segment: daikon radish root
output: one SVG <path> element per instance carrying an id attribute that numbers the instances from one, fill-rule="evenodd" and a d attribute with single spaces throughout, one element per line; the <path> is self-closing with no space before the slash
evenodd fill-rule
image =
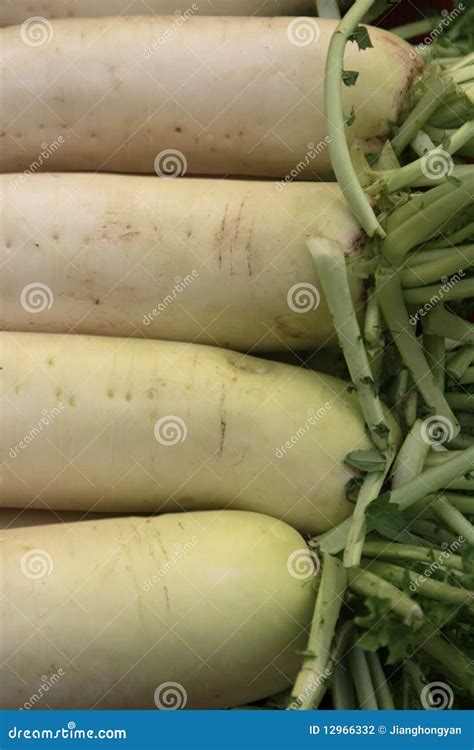
<path id="1" fill-rule="evenodd" d="M 31 708 L 86 709 L 223 708 L 263 698 L 289 686 L 298 669 L 314 601 L 317 565 L 301 536 L 285 524 L 260 514 L 231 511 L 165 515 L 158 518 L 122 518 L 0 531 L 2 610 L 0 624 L 0 708 Z"/>
<path id="2" fill-rule="evenodd" d="M 168 181 L 150 177 L 74 174 L 38 174 L 24 179 L 19 175 L 0 176 L 1 228 L 0 325 L 2 329 L 147 337 L 218 345 L 246 351 L 310 349 L 326 343 L 336 344 L 331 317 L 318 289 L 319 285 L 305 242 L 307 233 L 335 238 L 350 257 L 361 240 L 360 228 L 340 198 L 340 189 L 331 184 L 301 183 L 281 186 L 272 182 L 188 179 Z M 364 309 L 363 283 L 354 273 L 351 280 L 356 309 Z"/>
<path id="3" fill-rule="evenodd" d="M 15 508 L 2 508 L 0 511 L 0 530 L 3 530 L 60 523 L 74 523 L 87 520 L 96 520 L 103 517 L 109 517 L 98 514 L 77 512 L 59 512 L 44 510 L 35 510 Z"/>
<path id="4" fill-rule="evenodd" d="M 161 512 L 223 508 L 259 511 L 279 518 L 304 531 L 317 532 L 330 528 L 348 516 L 353 507 L 346 499 L 346 484 L 355 473 L 343 463 L 349 451 L 371 447 L 355 395 L 347 391 L 347 384 L 337 378 L 216 348 L 197 345 L 91 336 L 1 332 L 0 337 L 2 394 L 1 469 L 3 507 L 28 507 L 101 512 Z"/>
<path id="5" fill-rule="evenodd" d="M 144 17 L 136 16 L 111 19 L 76 19 L 48 22 L 43 45 L 28 39 L 26 30 L 19 26 L 4 28 L 0 34 L 3 59 L 2 97 L 0 171 L 45 170 L 114 171 L 172 175 L 192 174 L 273 176 L 282 178 L 294 171 L 299 178 L 327 177 L 331 171 L 323 103 L 323 72 L 328 46 L 337 22 L 323 19 L 191 17 L 179 24 L 174 16 Z M 349 116 L 353 107 L 357 116 L 348 130 L 350 140 L 359 139 L 364 149 L 375 152 L 389 133 L 390 123 L 398 119 L 408 87 L 422 66 L 410 46 L 390 33 L 376 28 L 370 30 L 373 47 L 361 52 L 356 43 L 351 44 L 346 57 L 346 69 L 360 72 L 355 86 L 344 87 L 344 106 Z"/>
<path id="6" fill-rule="evenodd" d="M 49 19 L 61 18 L 88 17 L 128 15 L 170 15 L 180 12 L 185 19 L 187 14 L 214 16 L 218 15 L 235 16 L 252 16 L 298 15 L 313 14 L 315 6 L 311 0 L 201 0 L 184 4 L 176 0 L 104 0 L 43 0 L 39 2 L 31 2 L 31 0 L 0 0 L 0 25 L 4 26 L 18 24 L 25 22 L 34 23 L 33 17 L 38 24 L 38 16 Z"/>

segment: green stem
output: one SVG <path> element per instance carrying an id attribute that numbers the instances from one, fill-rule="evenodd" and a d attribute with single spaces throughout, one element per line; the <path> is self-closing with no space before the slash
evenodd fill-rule
<path id="1" fill-rule="evenodd" d="M 474 346 L 462 346 L 454 351 L 452 355 L 448 357 L 446 369 L 448 375 L 454 380 L 461 381 L 461 379 L 471 365 L 474 364 Z"/>
<path id="2" fill-rule="evenodd" d="M 451 81 L 444 76 L 436 79 L 415 107 L 402 125 L 397 133 L 392 140 L 392 145 L 397 155 L 401 154 L 435 111 L 439 107 L 440 101 L 447 92 L 452 89 L 453 85 Z"/>
<path id="3" fill-rule="evenodd" d="M 428 303 L 433 304 L 433 300 L 442 300 L 446 302 L 457 300 L 461 300 L 465 298 L 474 296 L 474 277 L 470 277 L 453 282 L 451 286 L 447 284 L 428 286 L 408 289 L 404 290 L 404 298 L 406 303 L 412 305 L 420 305 Z M 446 291 L 443 290 L 446 286 Z"/>
<path id="4" fill-rule="evenodd" d="M 338 339 L 346 361 L 353 384 L 357 392 L 361 406 L 372 440 L 379 449 L 385 450 L 396 442 L 385 421 L 384 409 L 375 389 L 375 384 L 356 315 L 348 281 L 344 252 L 340 243 L 327 239 L 317 239 L 309 238 L 307 244 L 316 268 L 334 323 Z"/>
<path id="5" fill-rule="evenodd" d="M 339 20 L 341 16 L 337 0 L 316 0 L 316 8 L 318 17 L 323 18 Z"/>
<path id="6" fill-rule="evenodd" d="M 332 687 L 332 693 L 334 708 L 336 710 L 354 710 L 358 709 L 352 676 L 350 672 L 345 665 L 345 659 L 341 663 L 336 665 L 334 672 Z"/>
<path id="7" fill-rule="evenodd" d="M 319 686 L 328 676 L 328 664 L 334 632 L 339 615 L 346 587 L 346 574 L 339 559 L 323 553 L 322 570 L 310 632 L 306 654 L 301 668 L 298 674 L 293 688 L 290 709 L 303 710 L 311 709 Z"/>
<path id="8" fill-rule="evenodd" d="M 474 545 L 474 528 L 470 522 L 466 519 L 459 509 L 452 505 L 446 495 L 442 495 L 431 502 L 431 507 L 438 518 L 443 523 L 450 529 L 460 536 L 464 538 L 469 545 Z"/>
<path id="9" fill-rule="evenodd" d="M 386 453 L 386 464 L 383 471 L 371 472 L 366 475 L 358 497 L 356 505 L 351 520 L 351 524 L 344 553 L 343 561 L 346 568 L 357 567 L 360 561 L 366 533 L 366 511 L 370 504 L 378 497 L 393 460 L 397 451 L 393 448 Z"/>
<path id="10" fill-rule="evenodd" d="M 461 384 L 468 385 L 474 384 L 474 367 L 469 367 L 459 379 L 459 383 Z"/>
<path id="11" fill-rule="evenodd" d="M 392 334 L 393 339 L 399 351 L 404 363 L 410 371 L 414 381 L 425 402 L 435 413 L 450 421 L 455 433 L 459 432 L 459 426 L 456 419 L 435 379 L 413 329 L 405 305 L 399 277 L 392 270 L 379 267 L 376 278 L 379 301 L 385 320 Z"/>
<path id="12" fill-rule="evenodd" d="M 434 249 L 443 248 L 445 243 L 451 246 L 455 246 L 460 245 L 467 240 L 474 238 L 474 222 L 470 222 L 470 223 L 450 234 L 437 240 L 430 242 L 430 247 Z"/>
<path id="13" fill-rule="evenodd" d="M 429 284 L 445 276 L 450 276 L 466 269 L 474 265 L 474 244 L 459 247 L 453 250 L 447 248 L 436 251 L 432 250 L 415 252 L 413 258 L 407 259 L 407 265 L 412 266 L 401 271 L 401 283 L 404 288 L 411 288 Z M 423 260 L 421 261 L 416 257 L 423 254 Z"/>
<path id="14" fill-rule="evenodd" d="M 351 517 L 349 517 L 335 527 L 314 538 L 314 541 L 320 550 L 329 554 L 337 554 L 343 550 L 346 544 L 351 524 Z"/>
<path id="15" fill-rule="evenodd" d="M 360 647 L 354 645 L 348 654 L 348 659 L 357 695 L 359 706 L 361 710 L 378 710 L 378 704 L 375 694 L 375 690 L 366 658 L 365 653 Z"/>
<path id="16" fill-rule="evenodd" d="M 466 494 L 445 492 L 444 491 L 443 495 L 454 507 L 458 509 L 461 513 L 469 515 L 474 515 L 474 497 Z"/>
<path id="17" fill-rule="evenodd" d="M 380 710 L 394 710 L 395 708 L 393 697 L 378 656 L 377 652 L 367 652 L 366 655 L 367 662 L 374 687 L 378 705 Z"/>
<path id="18" fill-rule="evenodd" d="M 425 326 L 425 332 L 434 335 L 439 335 L 453 340 L 462 342 L 466 344 L 470 342 L 474 343 L 474 324 L 470 323 L 459 317 L 437 306 L 431 310 L 431 312 Z"/>
<path id="19" fill-rule="evenodd" d="M 446 345 L 444 337 L 438 336 L 433 336 L 428 334 L 424 334 L 423 339 L 423 346 L 426 357 L 434 377 L 441 391 L 445 391 L 445 365 Z"/>
<path id="20" fill-rule="evenodd" d="M 438 629 L 430 625 L 425 625 L 418 633 L 418 638 L 419 646 L 451 674 L 459 684 L 463 686 L 470 694 L 474 694 L 474 690 L 473 669 L 469 662 L 469 659 L 456 647 L 436 634 Z"/>
<path id="21" fill-rule="evenodd" d="M 385 233 L 378 221 L 359 181 L 351 160 L 349 148 L 346 139 L 341 89 L 342 88 L 343 64 L 345 48 L 349 38 L 373 3 L 373 0 L 356 0 L 337 27 L 331 38 L 327 55 L 325 74 L 325 110 L 331 160 L 334 172 L 338 183 L 350 208 L 365 231 L 371 237 L 377 235 L 384 237 Z"/>
<path id="22" fill-rule="evenodd" d="M 428 495 L 437 493 L 441 489 L 447 487 L 453 480 L 470 472 L 474 466 L 474 447 L 463 451 L 439 465 L 426 469 L 419 475 L 402 486 L 392 490 L 387 494 L 390 502 L 396 505 L 403 511 Z"/>
<path id="23" fill-rule="evenodd" d="M 403 39 L 408 40 L 431 32 L 435 27 L 437 20 L 433 18 L 428 18 L 420 21 L 410 23 L 390 29 L 390 32 L 398 36 Z"/>
<path id="24" fill-rule="evenodd" d="M 446 393 L 446 398 L 451 407 L 454 409 L 466 411 L 474 411 L 474 394 L 453 392 Z"/>
<path id="25" fill-rule="evenodd" d="M 409 597 L 402 591 L 388 582 L 376 575 L 365 570 L 349 568 L 347 572 L 349 587 L 356 593 L 366 597 L 370 597 L 374 596 L 387 601 L 390 609 L 399 615 L 407 625 L 412 625 L 422 620 L 424 616 L 420 606 Z"/>
<path id="26" fill-rule="evenodd" d="M 392 487 L 395 488 L 401 486 L 415 477 L 422 472 L 426 458 L 430 449 L 430 445 L 423 438 L 423 424 L 421 420 L 416 420 L 410 431 L 406 437 L 395 460 L 392 478 Z"/>
<path id="27" fill-rule="evenodd" d="M 463 572 L 463 562 L 461 557 L 449 551 L 440 551 L 439 549 L 400 544 L 395 542 L 385 542 L 371 541 L 365 543 L 363 551 L 363 556 L 377 558 L 379 557 L 389 559 L 428 563 L 437 563 L 445 567 L 456 571 Z M 458 546 L 462 546 L 460 542 Z"/>
<path id="28" fill-rule="evenodd" d="M 431 571 L 425 571 L 425 574 L 419 574 L 400 566 L 385 562 L 373 561 L 363 561 L 363 568 L 371 571 L 393 584 L 400 587 L 404 586 L 409 582 L 410 591 L 426 598 L 448 604 L 461 605 L 474 603 L 474 591 L 470 591 L 463 588 L 459 588 L 430 577 Z"/>

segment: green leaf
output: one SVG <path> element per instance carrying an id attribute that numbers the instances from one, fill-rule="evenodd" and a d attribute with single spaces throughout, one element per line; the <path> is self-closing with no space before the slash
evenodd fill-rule
<path id="1" fill-rule="evenodd" d="M 373 450 L 358 450 L 349 453 L 344 461 L 351 466 L 362 471 L 370 472 L 383 471 L 386 465 L 386 459 L 379 451 Z"/>
<path id="2" fill-rule="evenodd" d="M 373 47 L 369 34 L 368 29 L 363 26 L 358 26 L 354 31 L 349 37 L 349 41 L 352 41 L 356 43 L 361 51 Z"/>
<path id="3" fill-rule="evenodd" d="M 350 115 L 345 117 L 344 120 L 344 124 L 348 126 L 350 126 L 354 123 L 355 119 L 355 111 L 354 107 L 352 107 Z"/>
<path id="4" fill-rule="evenodd" d="M 383 537 L 405 544 L 418 544 L 418 538 L 409 531 L 410 519 L 406 514 L 397 509 L 398 508 L 389 502 L 390 497 L 390 493 L 388 492 L 381 495 L 368 506 L 366 513 L 366 520 L 370 529 L 376 531 Z"/>
<path id="5" fill-rule="evenodd" d="M 349 87 L 354 86 L 359 76 L 359 72 L 347 70 L 343 70 L 342 76 L 342 80 L 345 85 Z"/>

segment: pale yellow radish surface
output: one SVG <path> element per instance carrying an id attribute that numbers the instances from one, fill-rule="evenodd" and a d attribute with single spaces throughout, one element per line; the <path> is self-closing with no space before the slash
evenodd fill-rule
<path id="1" fill-rule="evenodd" d="M 2 609 L 0 623 L 0 708 L 154 709 L 172 699 L 173 691 L 166 683 L 173 682 L 175 699 L 185 708 L 222 708 L 260 699 L 289 686 L 298 669 L 305 643 L 305 629 L 310 622 L 316 585 L 316 563 L 310 558 L 303 538 L 289 526 L 259 514 L 229 511 L 166 515 L 158 518 L 124 518 L 0 531 Z"/>
<path id="2" fill-rule="evenodd" d="M 335 184 L 301 183 L 282 185 L 272 182 L 205 179 L 161 180 L 156 177 L 93 174 L 48 174 L 0 176 L 1 224 L 0 229 L 0 263 L 3 269 L 0 280 L 0 328 L 14 330 L 87 333 L 120 336 L 137 336 L 218 345 L 245 351 L 310 349 L 335 340 L 332 323 L 305 241 L 308 234 L 339 240 L 348 256 L 354 255 L 362 234 Z M 355 308 L 362 312 L 364 305 L 362 281 L 352 272 L 351 279 Z"/>
<path id="3" fill-rule="evenodd" d="M 311 0 L 201 0 L 183 3 L 178 0 L 35 0 L 0 0 L 0 25 L 10 25 L 22 23 L 35 16 L 45 17 L 49 19 L 60 18 L 111 16 L 126 14 L 131 15 L 173 14 L 179 12 L 186 16 L 187 12 L 192 14 L 213 16 L 214 15 L 246 16 L 255 15 L 265 16 L 282 15 L 300 15 L 313 12 L 315 6 Z"/>
<path id="4" fill-rule="evenodd" d="M 326 530 L 346 518 L 353 506 L 345 499 L 345 484 L 354 474 L 343 462 L 348 451 L 371 447 L 356 395 L 348 392 L 348 384 L 330 376 L 213 347 L 157 341 L 84 336 L 1 332 L 0 336 L 1 382 L 1 502 L 4 507 L 29 507 L 102 512 L 139 512 L 231 508 L 257 511 L 281 518 L 300 530 L 315 532 Z"/>
<path id="5" fill-rule="evenodd" d="M 42 44 L 32 43 L 20 26 L 4 28 L 0 33 L 3 60 L 0 171 L 76 170 L 138 172 L 142 173 L 285 176 L 295 169 L 298 177 L 327 177 L 331 170 L 325 123 L 323 97 L 323 75 L 329 41 L 337 22 L 321 19 L 193 17 L 179 24 L 175 16 L 61 20 L 49 22 Z M 370 29 L 373 48 L 360 52 L 355 43 L 349 44 L 344 67 L 360 72 L 356 85 L 343 90 L 343 104 L 348 116 L 354 106 L 357 119 L 347 130 L 350 143 L 357 137 L 366 149 L 374 152 L 389 132 L 389 122 L 397 120 L 409 85 L 420 66 L 409 45 L 385 30 Z"/>

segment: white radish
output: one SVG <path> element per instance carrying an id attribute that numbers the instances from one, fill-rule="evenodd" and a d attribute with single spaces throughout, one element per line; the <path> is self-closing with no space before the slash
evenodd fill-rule
<path id="1" fill-rule="evenodd" d="M 0 531 L 2 609 L 0 616 L 0 708 L 94 709 L 223 708 L 261 699 L 289 686 L 299 667 L 307 627 L 311 618 L 318 564 L 310 554 L 302 537 L 287 525 L 259 514 L 230 511 L 165 515 L 158 518 L 121 518 Z"/>
<path id="2" fill-rule="evenodd" d="M 11 330 L 63 332 L 146 337 L 217 345 L 248 351 L 311 349 L 326 343 L 336 344 L 332 323 L 305 241 L 307 235 L 330 237 L 341 243 L 348 257 L 353 255 L 363 236 L 335 184 L 303 183 L 284 185 L 267 182 L 206 179 L 160 180 L 155 177 L 48 173 L 31 176 L 0 175 L 0 197 L 3 220 L 0 230 L 0 263 L 3 269 L 0 281 L 0 328 Z M 351 279 L 355 308 L 362 311 L 364 304 L 362 280 L 352 273 Z"/>
<path id="3" fill-rule="evenodd" d="M 126 15 L 171 15 L 179 12 L 185 17 L 189 14 L 213 16 L 221 15 L 232 16 L 246 16 L 303 15 L 314 12 L 314 2 L 310 0 L 201 0 L 185 3 L 175 0 L 46 0 L 33 2 L 29 0 L 0 0 L 0 26 L 19 24 L 26 22 L 33 23 L 33 18 L 44 17 L 48 19 L 64 18 Z"/>
<path id="4" fill-rule="evenodd" d="M 13 26 L 0 31 L 3 60 L 0 171 L 46 170 L 111 171 L 166 174 L 252 175 L 284 177 L 294 170 L 299 178 L 326 177 L 331 171 L 323 103 L 323 72 L 330 38 L 337 22 L 323 19 L 192 17 L 181 23 L 174 16 L 58 20 L 44 25 L 42 38 L 29 38 L 27 27 Z M 356 43 L 349 45 L 345 66 L 360 73 L 355 86 L 344 86 L 344 106 L 348 116 L 354 106 L 356 119 L 348 129 L 349 140 L 359 139 L 364 149 L 376 152 L 403 108 L 406 91 L 421 65 L 409 44 L 388 32 L 374 28 L 370 30 L 373 47 L 360 52 Z"/>
<path id="5" fill-rule="evenodd" d="M 0 456 L 3 506 L 103 512 L 161 512 L 223 508 L 259 511 L 279 518 L 304 531 L 321 532 L 345 519 L 353 509 L 345 494 L 346 484 L 354 472 L 343 463 L 348 452 L 371 447 L 355 393 L 349 393 L 346 382 L 325 375 L 216 348 L 197 345 L 91 336 L 4 332 L 0 334 L 1 419 Z"/>

